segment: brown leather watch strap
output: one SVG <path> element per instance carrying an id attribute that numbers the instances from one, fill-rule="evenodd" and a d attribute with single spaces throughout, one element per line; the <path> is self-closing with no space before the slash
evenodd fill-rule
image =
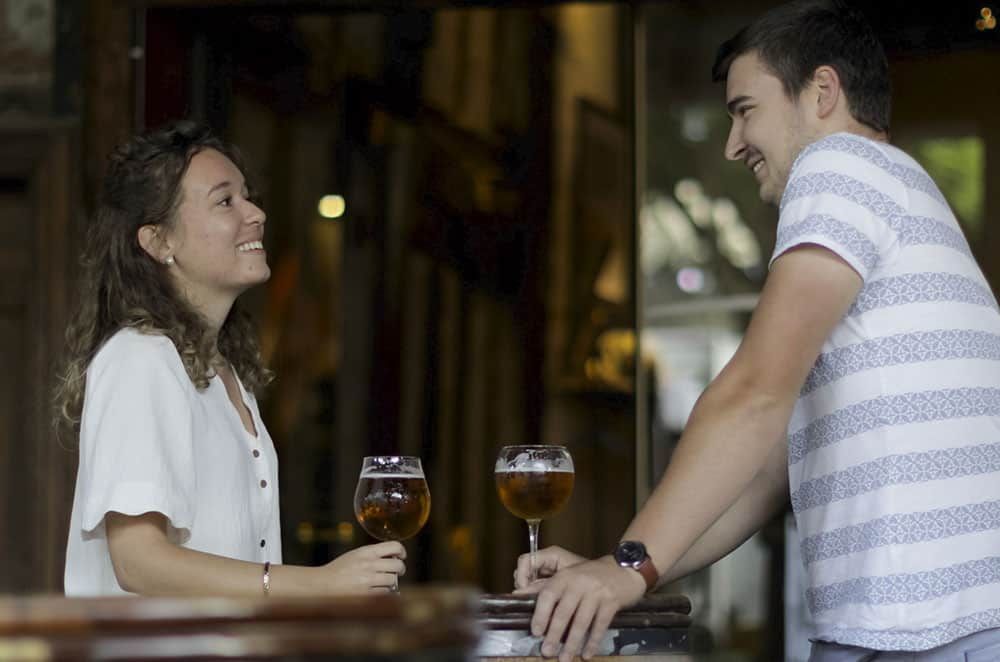
<path id="1" fill-rule="evenodd" d="M 641 575 L 646 582 L 647 592 L 651 591 L 656 585 L 659 579 L 659 574 L 651 558 L 647 555 L 645 559 L 635 568 Z"/>

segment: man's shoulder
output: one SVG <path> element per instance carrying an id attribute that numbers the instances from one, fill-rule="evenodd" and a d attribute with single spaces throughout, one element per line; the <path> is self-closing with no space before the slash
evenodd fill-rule
<path id="1" fill-rule="evenodd" d="M 846 169 L 859 166 L 859 160 L 883 169 L 891 169 L 897 160 L 896 150 L 886 143 L 879 142 L 862 135 L 846 132 L 840 132 L 822 137 L 803 148 L 798 157 L 796 165 L 805 167 L 809 164 L 822 163 L 827 167 Z"/>

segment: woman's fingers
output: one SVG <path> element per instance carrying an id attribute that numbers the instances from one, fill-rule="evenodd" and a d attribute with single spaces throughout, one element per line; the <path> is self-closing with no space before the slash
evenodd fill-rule
<path id="1" fill-rule="evenodd" d="M 387 573 L 401 576 L 405 574 L 406 570 L 405 562 L 397 558 L 390 557 L 388 558 L 381 558 L 371 562 L 370 567 L 373 572 L 380 573 Z"/>
<path id="2" fill-rule="evenodd" d="M 395 557 L 402 559 L 406 559 L 406 551 L 404 546 L 398 541 L 387 541 L 369 545 L 366 549 L 370 550 L 376 557 Z"/>

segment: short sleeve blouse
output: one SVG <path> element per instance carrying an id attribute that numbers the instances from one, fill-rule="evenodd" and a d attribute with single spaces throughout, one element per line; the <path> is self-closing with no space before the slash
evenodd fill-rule
<path id="1" fill-rule="evenodd" d="M 108 511 L 134 515 L 150 512 L 162 513 L 168 521 L 168 538 L 182 547 L 246 561 L 281 563 L 276 453 L 260 416 L 255 398 L 239 385 L 242 398 L 252 417 L 258 436 L 251 435 L 244 427 L 220 377 L 214 376 L 205 391 L 198 391 L 188 377 L 176 349 L 168 338 L 123 328 L 104 344 L 88 367 L 80 433 L 80 456 L 68 542 L 64 582 L 66 595 L 111 595 L 125 593 L 114 576 L 103 522 Z"/>

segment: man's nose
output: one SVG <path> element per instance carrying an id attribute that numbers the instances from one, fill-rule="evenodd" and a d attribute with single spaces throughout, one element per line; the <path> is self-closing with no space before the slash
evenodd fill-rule
<path id="1" fill-rule="evenodd" d="M 725 157 L 729 160 L 741 160 L 745 154 L 746 146 L 742 139 L 742 133 L 737 122 L 734 121 L 730 130 L 725 148 Z"/>

